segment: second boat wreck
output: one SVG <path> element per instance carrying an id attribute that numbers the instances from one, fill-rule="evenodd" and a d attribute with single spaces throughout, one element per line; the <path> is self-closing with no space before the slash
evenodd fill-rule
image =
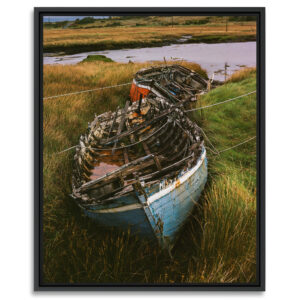
<path id="1" fill-rule="evenodd" d="M 221 84 L 221 82 L 204 78 L 194 71 L 179 65 L 173 64 L 175 65 L 168 65 L 153 67 L 147 69 L 143 69 L 137 72 L 133 80 L 130 92 L 130 96 L 133 102 L 141 99 L 145 97 L 150 93 L 152 93 L 159 97 L 165 98 L 168 102 L 173 103 L 184 102 L 188 99 L 190 101 L 196 101 L 196 94 L 205 94 L 211 89 Z"/>
<path id="2" fill-rule="evenodd" d="M 83 210 L 86 215 L 94 219 L 103 226 L 116 227 L 126 230 L 130 227 L 131 232 L 149 238 L 157 239 L 162 247 L 169 247 L 173 245 L 177 233 L 191 212 L 203 189 L 207 179 L 207 165 L 206 152 L 201 128 L 191 121 L 182 110 L 182 103 L 172 104 L 164 96 L 153 93 L 149 93 L 145 98 L 131 103 L 127 101 L 125 107 L 114 112 L 107 112 L 95 117 L 94 121 L 89 125 L 87 132 L 80 137 L 80 142 L 76 149 L 74 169 L 72 181 L 73 191 L 72 196 Z M 186 102 L 191 98 L 186 97 Z"/>

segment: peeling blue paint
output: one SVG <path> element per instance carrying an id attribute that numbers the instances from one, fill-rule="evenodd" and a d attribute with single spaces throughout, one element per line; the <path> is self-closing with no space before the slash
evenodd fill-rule
<path id="1" fill-rule="evenodd" d="M 159 186 L 164 189 L 164 184 L 159 184 L 155 187 L 145 189 L 147 195 L 138 195 L 134 193 L 121 197 L 115 201 L 114 205 L 99 205 L 84 211 L 86 215 L 97 221 L 100 225 L 110 227 L 116 227 L 127 231 L 129 227 L 132 233 L 151 239 L 156 238 L 163 247 L 167 247 L 173 244 L 177 233 L 184 223 L 192 211 L 195 204 L 199 199 L 207 180 L 207 158 L 205 157 L 199 168 L 185 181 L 170 192 L 150 203 L 145 199 L 159 191 Z"/>

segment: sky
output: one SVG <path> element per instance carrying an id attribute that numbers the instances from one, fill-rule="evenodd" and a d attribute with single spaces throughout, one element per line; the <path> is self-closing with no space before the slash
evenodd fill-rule
<path id="1" fill-rule="evenodd" d="M 82 19 L 88 16 L 44 16 L 43 19 L 44 22 L 50 22 L 67 21 L 75 21 L 77 19 Z M 109 17 L 101 16 L 91 16 L 96 19 L 108 18 Z"/>

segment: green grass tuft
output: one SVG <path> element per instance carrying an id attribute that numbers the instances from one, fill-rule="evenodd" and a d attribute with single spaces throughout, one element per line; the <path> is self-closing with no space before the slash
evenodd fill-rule
<path id="1" fill-rule="evenodd" d="M 98 61 L 109 62 L 113 62 L 113 60 L 103 55 L 89 55 L 81 62 L 91 62 Z"/>

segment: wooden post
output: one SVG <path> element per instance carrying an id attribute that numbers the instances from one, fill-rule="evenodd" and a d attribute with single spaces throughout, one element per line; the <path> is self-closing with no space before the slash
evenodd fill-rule
<path id="1" fill-rule="evenodd" d="M 202 108 L 200 111 L 200 119 L 203 120 L 204 120 L 204 111 Z M 202 107 L 202 100 L 201 102 L 202 95 L 197 96 L 201 98 L 199 99 L 200 107 Z"/>
<path id="2" fill-rule="evenodd" d="M 207 86 L 207 90 L 210 91 L 211 87 L 211 80 L 208 80 Z"/>
<path id="3" fill-rule="evenodd" d="M 138 113 L 141 113 L 141 109 L 140 111 L 142 101 L 143 99 L 143 94 L 140 94 L 140 97 L 137 110 Z"/>

